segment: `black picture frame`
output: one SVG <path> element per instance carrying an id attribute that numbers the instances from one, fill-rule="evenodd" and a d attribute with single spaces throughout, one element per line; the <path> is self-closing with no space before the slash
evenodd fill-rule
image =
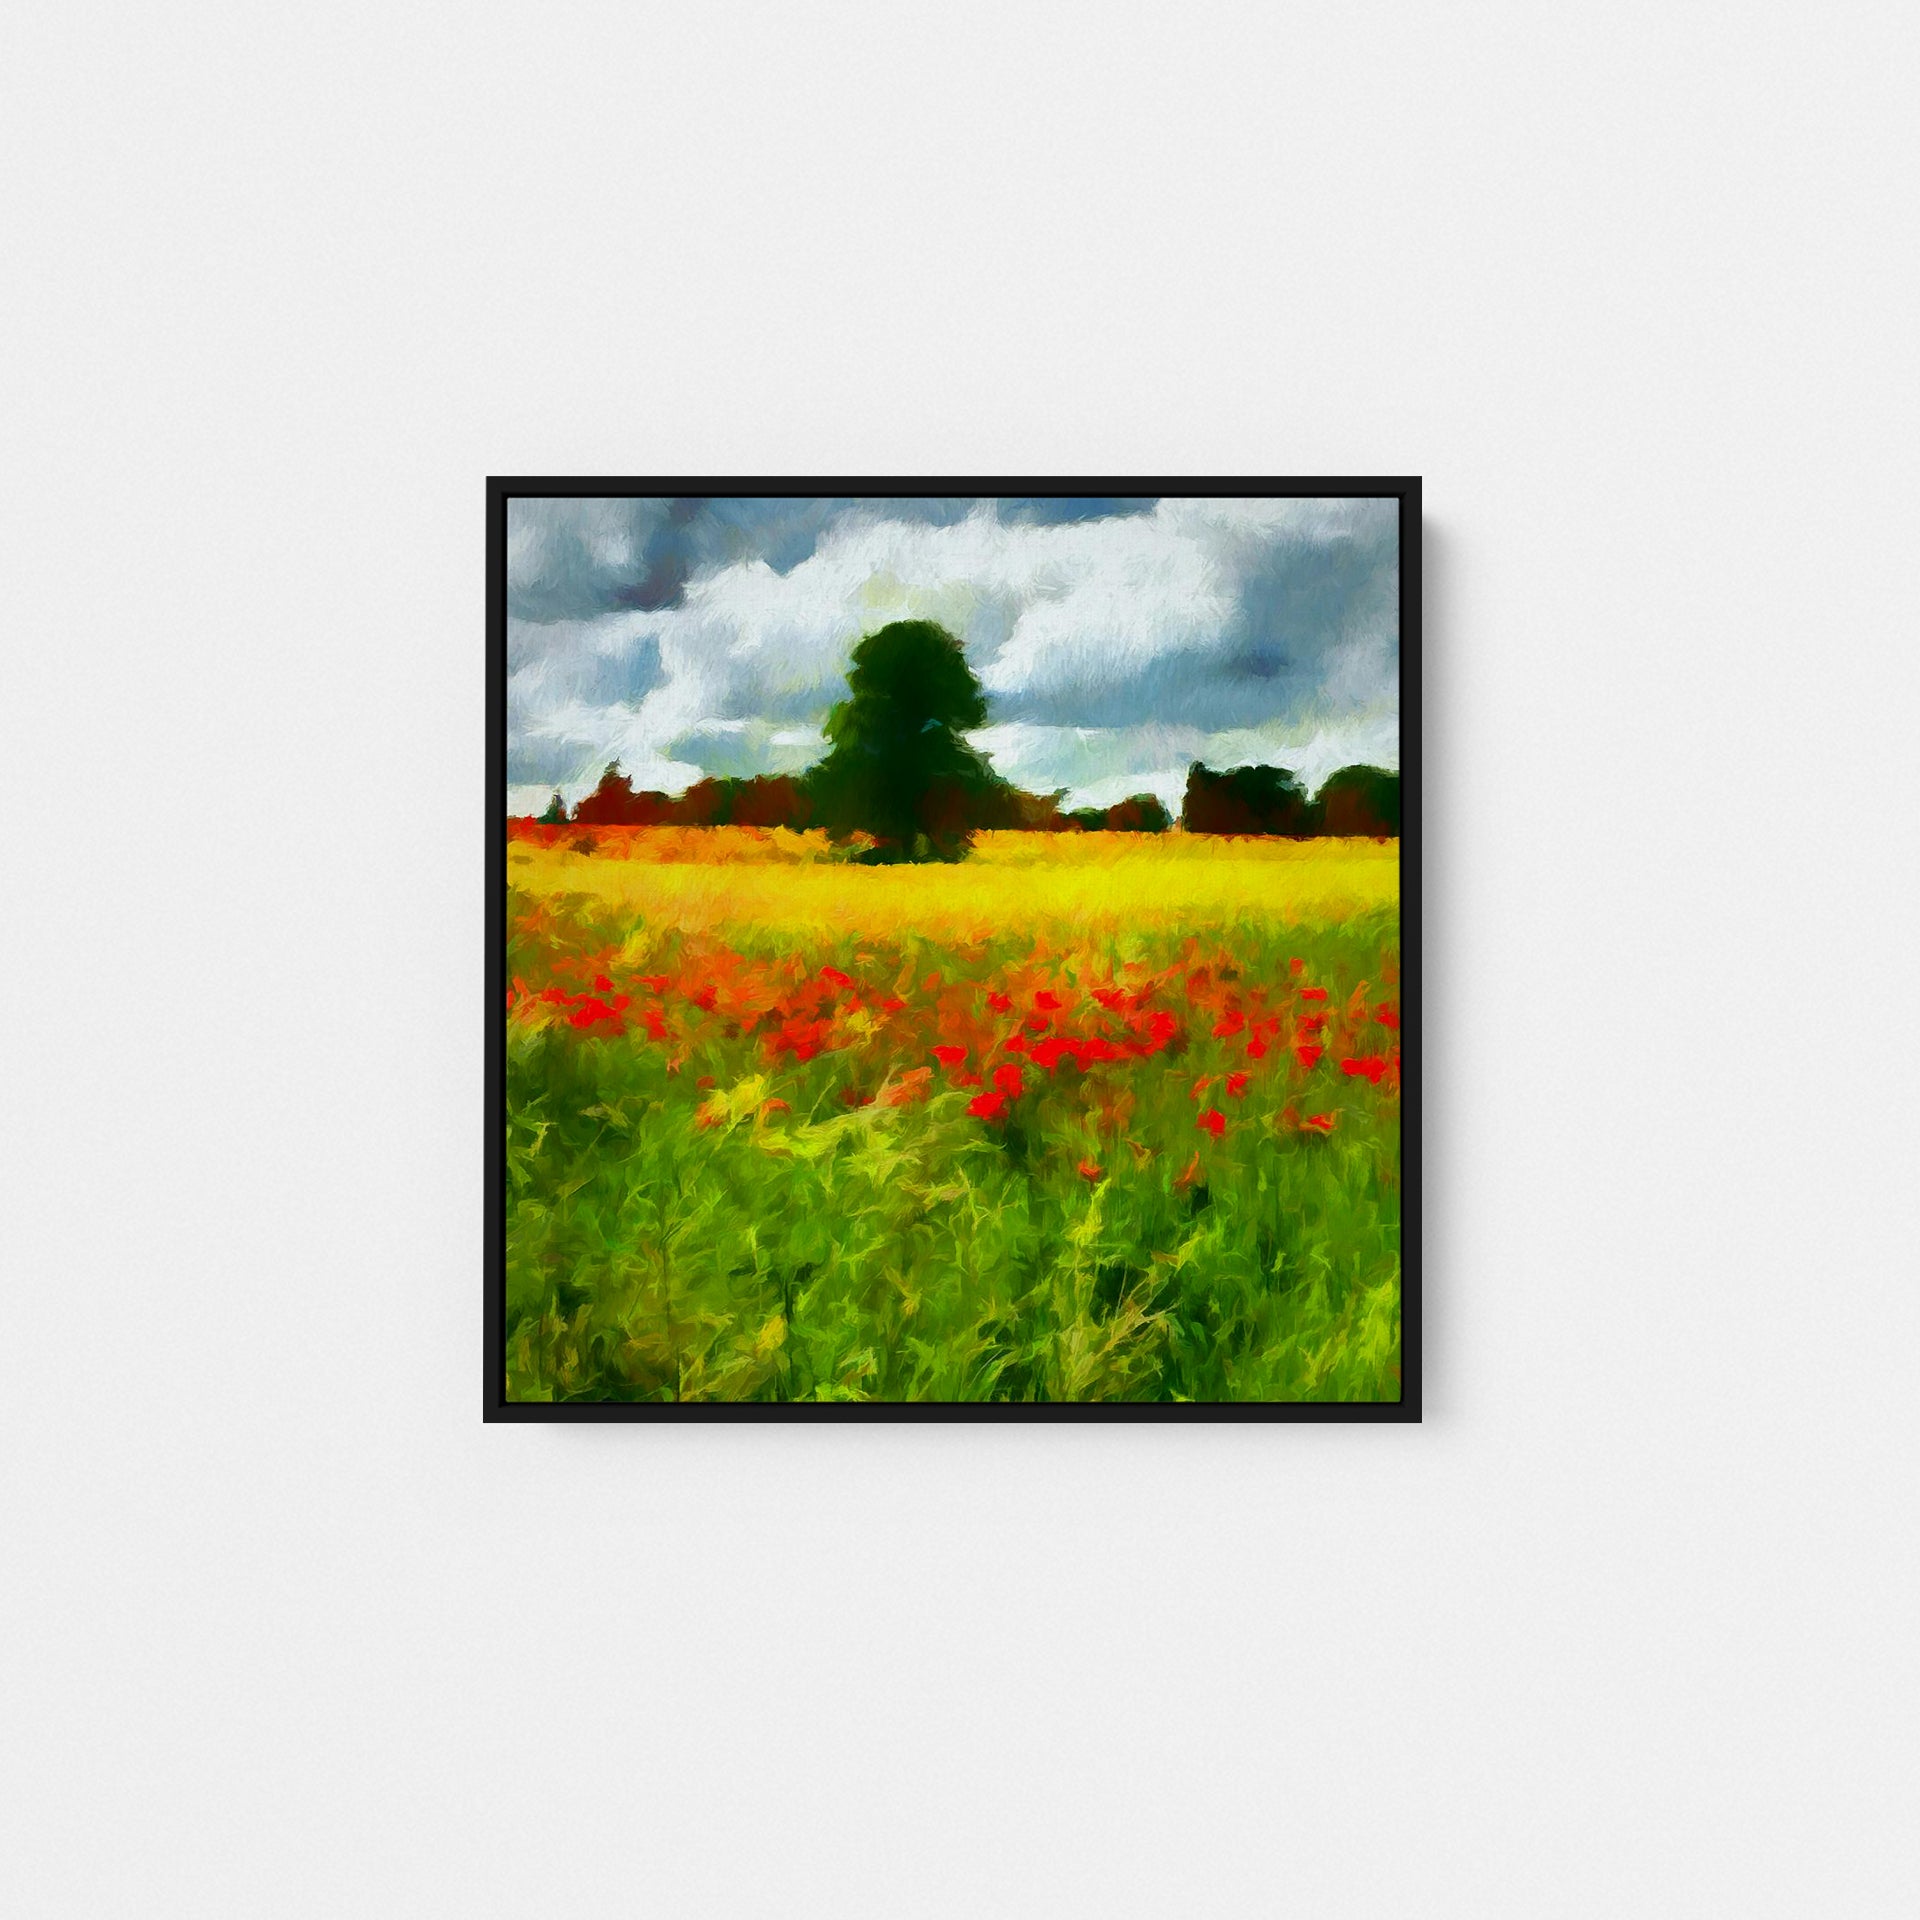
<path id="1" fill-rule="evenodd" d="M 488 1422 L 780 1420 L 829 1421 L 953 1420 L 1419 1422 L 1422 1418 L 1421 1074 L 1422 1033 L 1421 582 L 1422 483 L 1420 477 L 1158 478 L 831 478 L 489 477 L 486 483 L 487 653 L 486 989 L 483 1286 L 483 1419 Z M 507 506 L 514 497 L 673 496 L 737 497 L 1124 496 L 1395 498 L 1399 503 L 1401 870 L 1402 1273 L 1401 1397 L 1392 1402 L 517 1402 L 506 1399 L 505 1115 L 507 879 Z"/>

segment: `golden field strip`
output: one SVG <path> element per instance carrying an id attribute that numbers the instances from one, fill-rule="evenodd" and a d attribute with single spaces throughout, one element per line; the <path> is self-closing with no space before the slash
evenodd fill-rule
<path id="1" fill-rule="evenodd" d="M 1023 931 L 1205 930 L 1233 926 L 1332 925 L 1398 908 L 1398 841 L 1230 839 L 1187 835 L 984 833 L 959 865 L 869 867 L 831 858 L 824 835 L 748 828 L 564 829 L 549 838 L 517 837 L 509 844 L 508 876 L 513 888 L 533 896 L 584 896 L 660 931 L 705 932 L 736 926 L 808 936 L 978 941 Z"/>

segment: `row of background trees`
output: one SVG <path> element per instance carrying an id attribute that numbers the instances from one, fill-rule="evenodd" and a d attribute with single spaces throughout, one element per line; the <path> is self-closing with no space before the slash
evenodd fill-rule
<path id="1" fill-rule="evenodd" d="M 1217 772 L 1197 763 L 1190 768 L 1178 823 L 1189 832 L 1297 837 L 1399 835 L 1399 774 L 1366 765 L 1341 769 L 1312 796 L 1289 770 L 1262 765 Z M 637 790 L 616 765 L 608 767 L 596 789 L 570 809 L 557 791 L 540 822 L 598 826 L 748 826 L 800 830 L 831 824 L 807 774 L 702 779 L 676 797 L 659 790 Z M 1064 806 L 1065 793 L 1038 794 L 1004 783 L 985 795 L 960 795 L 939 814 L 970 830 L 1164 832 L 1175 820 L 1156 794 L 1142 793 L 1103 808 Z"/>
<path id="2" fill-rule="evenodd" d="M 963 858 L 975 831 L 997 829 L 1162 832 L 1173 823 L 1165 806 L 1153 793 L 1136 794 L 1108 808 L 1064 809 L 1064 792 L 1036 795 L 1001 779 L 963 736 L 987 722 L 985 697 L 957 639 L 932 622 L 891 622 L 853 648 L 846 698 L 832 709 L 825 728 L 828 754 L 805 774 L 702 779 L 679 796 L 636 790 L 615 764 L 570 812 L 557 791 L 541 820 L 548 825 L 822 827 L 839 840 L 862 832 L 872 843 L 860 857 L 877 862 Z M 1373 767 L 1342 768 L 1311 795 L 1292 772 L 1267 765 L 1217 772 L 1197 763 L 1189 769 L 1180 820 L 1188 832 L 1294 836 L 1399 834 L 1399 775 Z"/>

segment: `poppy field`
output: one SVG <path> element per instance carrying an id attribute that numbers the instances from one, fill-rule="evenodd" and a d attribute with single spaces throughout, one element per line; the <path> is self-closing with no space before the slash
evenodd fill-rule
<path id="1" fill-rule="evenodd" d="M 510 1400 L 1391 1401 L 1400 1397 L 1400 1024 L 1397 842 L 1236 840 L 1181 834 L 986 834 L 963 864 L 886 868 L 849 864 L 816 836 L 757 829 L 574 829 L 515 824 L 508 848 L 506 1359 Z"/>

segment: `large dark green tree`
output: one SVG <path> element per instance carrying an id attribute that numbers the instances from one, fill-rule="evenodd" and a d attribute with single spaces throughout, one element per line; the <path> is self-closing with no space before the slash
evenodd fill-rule
<path id="1" fill-rule="evenodd" d="M 840 838 L 864 831 L 876 843 L 865 857 L 876 861 L 951 860 L 964 856 L 974 830 L 991 819 L 1002 786 L 986 761 L 962 736 L 988 718 L 985 697 L 957 639 L 928 621 L 900 621 L 861 638 L 853 650 L 846 698 L 832 709 L 825 728 L 831 751 L 807 776 L 817 818 Z"/>

